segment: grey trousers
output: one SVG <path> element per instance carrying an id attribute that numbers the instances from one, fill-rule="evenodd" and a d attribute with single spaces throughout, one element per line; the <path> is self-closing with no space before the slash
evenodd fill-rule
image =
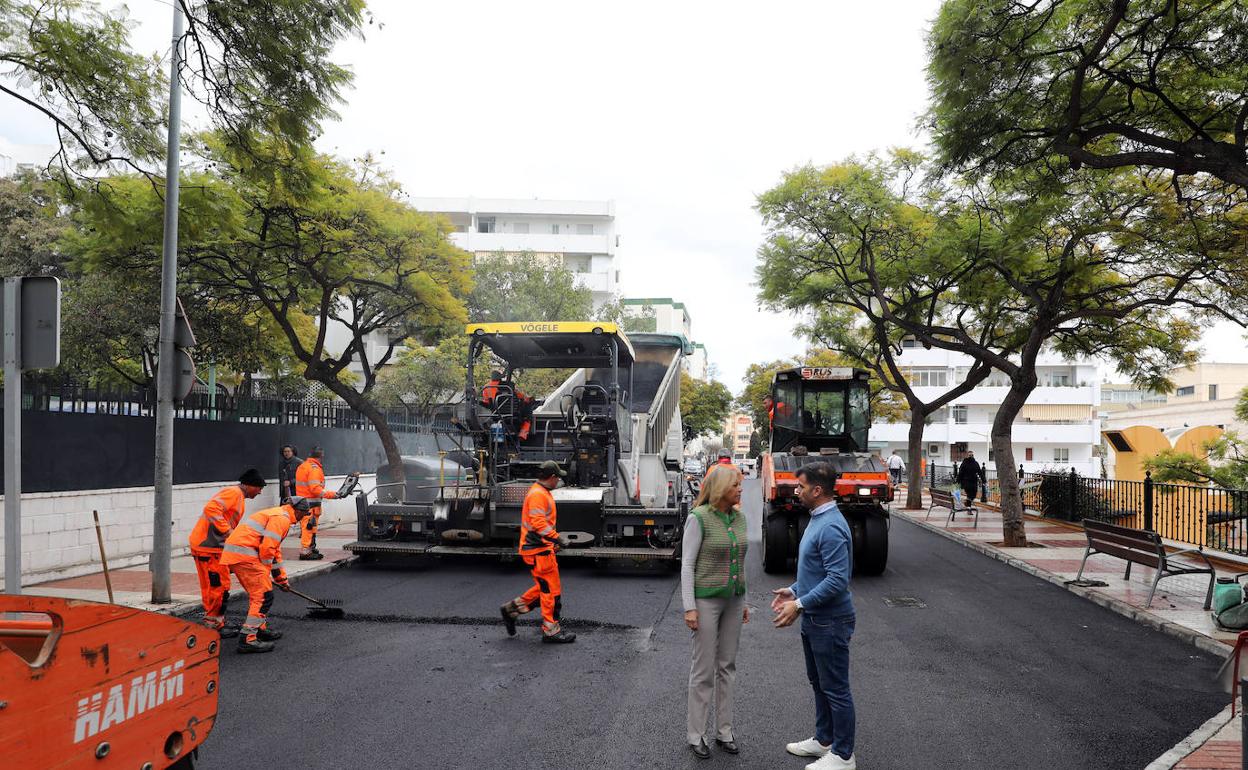
<path id="1" fill-rule="evenodd" d="M 713 692 L 715 697 L 716 725 L 716 737 L 722 740 L 733 740 L 733 689 L 736 671 L 736 661 L 745 604 L 745 596 L 728 598 L 695 599 L 698 616 L 698 630 L 692 633 L 692 656 L 688 689 L 687 739 L 689 744 L 696 744 L 705 736 Z"/>

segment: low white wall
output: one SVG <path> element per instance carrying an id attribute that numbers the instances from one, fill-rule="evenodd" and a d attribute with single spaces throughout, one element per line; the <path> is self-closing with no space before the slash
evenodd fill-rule
<path id="1" fill-rule="evenodd" d="M 23 494 L 21 510 L 21 540 L 23 584 L 90 573 L 100 569 L 99 553 L 92 511 L 98 511 L 110 569 L 147 563 L 152 549 L 154 487 L 146 487 Z M 227 481 L 174 486 L 172 550 L 174 557 L 188 552 L 187 539 L 204 506 L 217 490 L 237 482 Z M 355 520 L 355 505 L 352 499 L 325 501 L 321 521 L 321 527 Z M 277 481 L 271 479 L 260 496 L 247 502 L 247 510 L 252 511 L 277 505 Z M 337 490 L 345 476 L 327 477 L 326 488 Z M 0 527 L 0 587 L 3 583 L 3 527 Z M 365 490 L 373 488 L 375 475 L 361 476 L 361 484 Z M 0 521 L 4 513 L 3 496 L 0 496 Z"/>

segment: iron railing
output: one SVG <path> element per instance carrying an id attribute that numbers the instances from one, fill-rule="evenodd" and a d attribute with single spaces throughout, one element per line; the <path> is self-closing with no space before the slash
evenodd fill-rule
<path id="1" fill-rule="evenodd" d="M 207 393 L 193 392 L 175 406 L 175 417 L 179 419 L 368 430 L 375 429 L 369 419 L 342 401 L 295 400 L 218 394 L 214 397 Z M 156 392 L 148 387 L 125 390 L 99 388 L 73 383 L 50 383 L 34 381 L 24 384 L 23 408 L 31 411 L 147 417 L 155 417 Z M 427 411 L 404 408 L 380 408 L 392 431 L 408 433 L 453 432 L 458 428 L 450 421 L 452 414 L 450 406 Z"/>
<path id="2" fill-rule="evenodd" d="M 1143 481 L 1086 478 L 1073 472 L 1041 474 L 1037 493 L 1029 506 L 1045 517 L 1075 522 L 1090 519 L 1159 532 L 1162 537 L 1173 541 L 1248 556 L 1248 491 L 1187 484 L 1154 482 L 1148 472 Z"/>

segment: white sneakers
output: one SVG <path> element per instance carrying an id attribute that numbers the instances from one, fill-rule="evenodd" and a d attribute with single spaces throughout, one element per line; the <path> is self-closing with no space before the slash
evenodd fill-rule
<path id="1" fill-rule="evenodd" d="M 806 765 L 806 770 L 856 770 L 856 761 L 853 755 L 848 759 L 844 759 L 830 751 L 824 755 L 813 763 Z"/>
<path id="2" fill-rule="evenodd" d="M 822 745 L 816 738 L 812 737 L 806 740 L 787 744 L 786 751 L 792 755 L 804 757 L 822 757 L 830 752 L 830 746 Z"/>
<path id="3" fill-rule="evenodd" d="M 805 766 L 807 770 L 856 770 L 856 760 L 852 755 L 848 760 L 830 752 L 830 746 L 823 745 L 815 737 L 803 741 L 786 744 L 786 751 L 792 755 L 804 757 L 818 757 L 816 761 Z"/>

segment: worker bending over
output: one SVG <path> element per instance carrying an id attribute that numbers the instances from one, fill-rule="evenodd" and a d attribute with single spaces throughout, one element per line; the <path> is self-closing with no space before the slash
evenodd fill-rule
<path id="1" fill-rule="evenodd" d="M 222 564 L 228 566 L 248 594 L 249 602 L 248 613 L 239 637 L 238 648 L 239 653 L 269 652 L 274 648 L 273 642 L 281 637 L 281 632 L 268 628 L 266 616 L 272 605 L 274 583 L 283 588 L 289 585 L 282 559 L 280 546 L 292 526 L 308 516 L 312 502 L 296 495 L 284 505 L 259 511 L 244 518 L 227 539 L 221 559 Z"/>
<path id="2" fill-rule="evenodd" d="M 318 501 L 313 506 L 302 526 L 300 560 L 321 560 L 323 555 L 317 548 L 316 537 L 321 509 L 319 500 L 337 498 L 336 492 L 325 489 L 325 476 L 322 463 L 323 449 L 318 446 L 312 449 L 308 458 L 297 468 L 296 475 L 295 495 L 303 498 Z"/>
<path id="3" fill-rule="evenodd" d="M 570 643 L 575 641 L 575 634 L 561 629 L 561 586 L 555 552 L 569 543 L 568 539 L 556 531 L 556 505 L 551 492 L 566 474 L 555 461 L 546 461 L 539 466 L 538 478 L 527 494 L 522 507 L 519 554 L 530 568 L 534 583 L 525 593 L 502 606 L 500 611 L 508 633 L 514 636 L 516 632 L 516 619 L 540 604 L 542 616 L 542 642 L 547 643 Z"/>
<path id="4" fill-rule="evenodd" d="M 220 632 L 223 637 L 229 638 L 237 635 L 237 628 L 225 628 L 226 604 L 231 583 L 229 569 L 221 564 L 222 550 L 226 540 L 245 513 L 245 501 L 259 495 L 267 482 L 256 469 L 248 469 L 239 477 L 239 483 L 218 491 L 205 506 L 189 537 L 190 550 L 199 580 L 205 625 Z"/>

